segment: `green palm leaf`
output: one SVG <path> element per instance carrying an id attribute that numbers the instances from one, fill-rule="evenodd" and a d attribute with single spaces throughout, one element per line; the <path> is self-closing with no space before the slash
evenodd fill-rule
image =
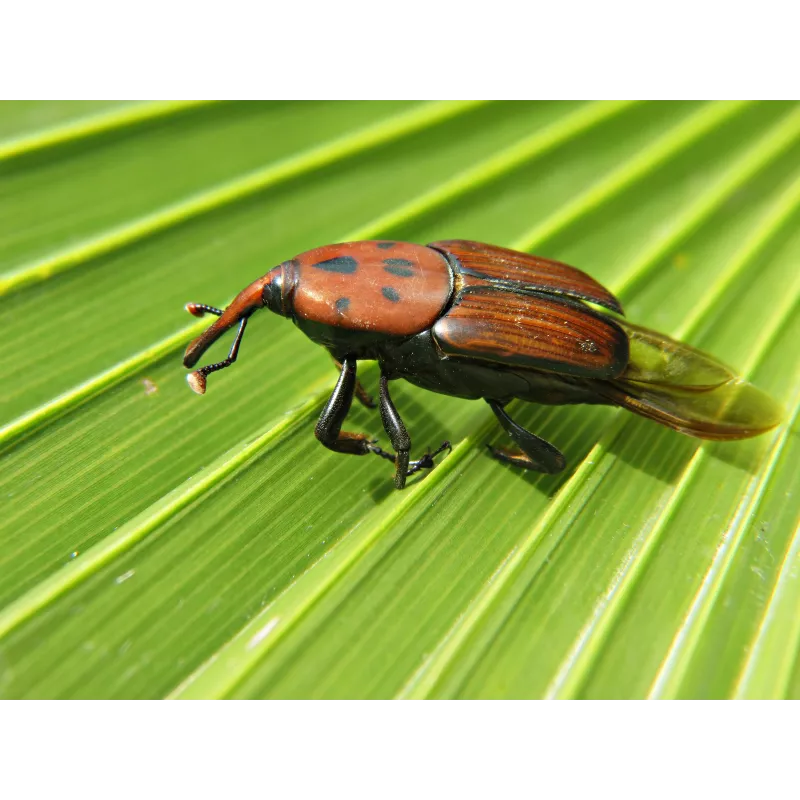
<path id="1" fill-rule="evenodd" d="M 800 107 L 781 103 L 514 103 L 6 104 L 0 105 L 0 317 L 6 344 L 0 415 L 0 694 L 11 697 L 800 697 L 798 409 Z M 184 344 L 204 328 L 182 311 L 187 300 L 222 305 L 244 285 L 287 257 L 325 243 L 373 236 L 418 241 L 465 237 L 538 252 L 584 268 L 622 298 L 630 319 L 683 339 L 734 365 L 786 407 L 786 423 L 769 435 L 737 444 L 700 443 L 610 407 L 518 408 L 520 421 L 564 450 L 570 467 L 558 477 L 523 474 L 488 459 L 484 444 L 503 439 L 486 405 L 433 395 L 402 384 L 394 391 L 418 452 L 448 437 L 455 448 L 430 474 L 395 493 L 386 462 L 329 454 L 313 438 L 312 425 L 336 378 L 327 355 L 278 318 L 255 318 L 235 368 L 213 378 L 205 398 L 190 393 L 180 361 Z M 381 434 L 378 416 L 358 407 L 351 428 Z"/>

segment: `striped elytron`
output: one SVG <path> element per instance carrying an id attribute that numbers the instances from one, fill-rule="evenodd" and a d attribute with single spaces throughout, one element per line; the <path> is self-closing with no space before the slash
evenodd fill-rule
<path id="1" fill-rule="evenodd" d="M 187 347 L 183 364 L 191 369 L 211 344 L 238 322 L 236 338 L 226 360 L 193 371 L 187 378 L 194 392 L 205 393 L 207 375 L 234 363 L 249 316 L 262 306 L 290 319 L 311 339 L 327 349 L 341 368 L 339 380 L 316 425 L 316 438 L 333 451 L 356 455 L 375 454 L 395 463 L 395 486 L 403 489 L 408 475 L 434 466 L 434 457 L 450 447 L 448 442 L 417 460 L 410 460 L 411 440 L 389 394 L 388 381 L 401 378 L 428 390 L 469 399 L 485 399 L 517 449 L 489 448 L 495 457 L 521 467 L 555 474 L 565 467 L 564 457 L 555 447 L 516 424 L 504 408 L 513 399 L 549 404 L 601 403 L 618 405 L 687 434 L 706 439 L 740 439 L 760 434 L 780 423 L 780 410 L 771 399 L 716 359 L 668 337 L 624 321 L 619 300 L 592 278 L 567 264 L 472 241 L 451 240 L 422 245 L 390 241 L 365 241 L 330 245 L 311 250 L 276 267 L 243 290 L 225 310 L 199 304 L 186 305 L 192 315 L 214 314 L 220 318 Z M 379 403 L 382 421 L 395 453 L 382 450 L 369 435 L 341 431 L 355 394 L 365 405 L 374 405 L 356 379 L 357 361 L 377 360 L 381 370 Z M 587 303 L 609 310 L 598 312 Z"/>

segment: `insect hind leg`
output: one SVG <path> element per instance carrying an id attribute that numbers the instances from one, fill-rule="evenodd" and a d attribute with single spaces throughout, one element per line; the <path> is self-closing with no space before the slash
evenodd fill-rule
<path id="1" fill-rule="evenodd" d="M 520 450 L 511 450 L 489 446 L 492 456 L 502 461 L 527 469 L 550 474 L 554 474 L 562 471 L 566 464 L 563 454 L 550 443 L 528 431 L 513 420 L 505 410 L 503 405 L 493 400 L 486 400 L 503 428 Z"/>

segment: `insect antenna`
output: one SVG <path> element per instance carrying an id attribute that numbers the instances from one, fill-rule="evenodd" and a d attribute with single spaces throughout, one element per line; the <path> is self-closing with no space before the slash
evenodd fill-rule
<path id="1" fill-rule="evenodd" d="M 224 313 L 221 309 L 204 304 L 188 303 L 185 307 L 189 313 L 196 317 L 202 317 L 207 313 L 214 314 L 212 315 L 220 316 Z"/>
<path id="2" fill-rule="evenodd" d="M 222 361 L 201 368 L 187 375 L 187 380 L 192 390 L 199 394 L 204 394 L 206 390 L 206 380 L 208 375 L 212 373 L 228 367 L 236 361 L 240 345 L 247 322 L 248 317 L 243 317 L 240 322 L 237 333 L 227 358 Z M 195 313 L 189 306 L 203 309 L 220 316 L 223 312 L 212 307 L 189 304 L 187 308 L 191 313 Z M 203 310 L 201 312 L 195 316 L 202 316 Z"/>

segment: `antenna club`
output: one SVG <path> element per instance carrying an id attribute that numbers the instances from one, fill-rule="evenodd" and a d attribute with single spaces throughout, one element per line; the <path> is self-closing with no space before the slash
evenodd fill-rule
<path id="1" fill-rule="evenodd" d="M 206 390 L 206 377 L 202 372 L 202 370 L 197 370 L 187 375 L 187 382 L 192 390 L 199 395 L 205 394 Z"/>
<path id="2" fill-rule="evenodd" d="M 203 317 L 205 314 L 205 310 L 201 304 L 191 303 L 187 303 L 185 306 L 186 310 L 192 315 L 196 317 Z"/>

